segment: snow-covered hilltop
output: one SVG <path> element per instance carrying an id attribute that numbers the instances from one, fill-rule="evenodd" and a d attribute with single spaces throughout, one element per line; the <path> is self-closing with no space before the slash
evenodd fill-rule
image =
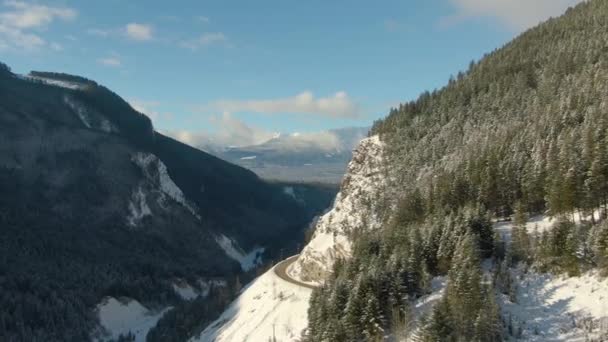
<path id="1" fill-rule="evenodd" d="M 336 258 L 349 256 L 351 249 L 350 233 L 355 229 L 374 229 L 379 227 L 382 220 L 382 215 L 379 209 L 384 200 L 385 173 L 383 169 L 384 157 L 384 145 L 377 135 L 363 140 L 355 150 L 340 191 L 331 210 L 317 221 L 314 236 L 298 258 L 287 270 L 287 276 L 295 280 L 313 284 L 321 283 Z M 311 289 L 288 282 L 276 274 L 280 265 L 271 269 L 250 284 L 223 314 L 220 318 L 208 326 L 200 335 L 193 338 L 191 342 L 225 342 L 266 341 L 274 336 L 279 341 L 297 341 L 308 324 L 307 313 Z"/>

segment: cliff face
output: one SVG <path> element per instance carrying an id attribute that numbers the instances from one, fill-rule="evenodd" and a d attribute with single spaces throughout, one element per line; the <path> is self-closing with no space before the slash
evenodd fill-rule
<path id="1" fill-rule="evenodd" d="M 385 145 L 376 135 L 362 140 L 353 153 L 353 158 L 349 164 L 343 183 L 331 210 L 321 217 L 316 224 L 315 232 L 311 240 L 303 250 L 298 259 L 288 270 L 289 275 L 293 278 L 312 283 L 321 283 L 332 266 L 335 260 L 339 258 L 347 258 L 351 252 L 351 243 L 353 235 L 360 231 L 365 231 L 379 228 L 383 220 L 385 209 L 390 205 L 387 201 L 387 172 L 385 160 Z"/>

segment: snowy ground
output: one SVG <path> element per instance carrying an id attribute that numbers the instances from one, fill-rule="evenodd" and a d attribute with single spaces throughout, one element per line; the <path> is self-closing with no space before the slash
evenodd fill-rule
<path id="1" fill-rule="evenodd" d="M 532 272 L 525 273 L 520 269 L 512 270 L 517 288 L 517 298 L 515 303 L 511 302 L 507 295 L 499 295 L 498 302 L 501 307 L 503 317 L 507 322 L 511 321 L 513 339 L 529 341 L 588 341 L 594 338 L 599 341 L 608 340 L 608 335 L 601 336 L 605 339 L 600 339 L 600 334 L 608 332 L 608 279 L 602 277 L 595 272 L 590 272 L 578 277 L 557 276 L 549 274 L 540 274 Z M 526 226 L 530 233 L 536 231 L 541 232 L 551 229 L 556 220 L 546 216 L 535 216 L 530 219 Z M 497 222 L 495 228 L 507 243 L 511 241 L 512 222 Z M 582 218 L 576 214 L 573 221 L 580 223 Z M 599 217 L 599 213 L 595 212 L 595 218 Z"/>
<path id="2" fill-rule="evenodd" d="M 560 277 L 547 274 L 540 274 L 532 273 L 524 274 L 518 269 L 515 273 L 518 277 L 517 303 L 510 302 L 507 296 L 501 295 L 499 300 L 504 318 L 512 321 L 514 334 L 518 335 L 521 329 L 521 340 L 530 341 L 586 341 L 590 338 L 597 338 L 600 332 L 608 332 L 608 279 L 602 279 L 597 273 L 587 273 L 579 277 Z"/>
<path id="3" fill-rule="evenodd" d="M 82 89 L 83 85 L 76 82 L 72 82 L 50 78 L 45 77 L 28 75 L 24 76 L 22 75 L 18 75 L 19 78 L 26 80 L 45 83 L 46 84 L 63 88 L 75 90 Z"/>
<path id="4" fill-rule="evenodd" d="M 152 311 L 141 305 L 138 301 L 132 300 L 125 300 L 124 303 L 114 298 L 110 297 L 105 299 L 97 307 L 100 323 L 105 331 L 105 336 L 95 339 L 98 341 L 104 341 L 116 339 L 122 334 L 126 335 L 130 332 L 135 335 L 135 342 L 145 342 L 146 336 L 150 329 L 154 327 L 158 321 L 171 307 L 156 311 Z"/>
<path id="5" fill-rule="evenodd" d="M 555 220 L 548 216 L 542 215 L 537 215 L 539 216 L 534 216 L 529 219 L 526 225 L 527 230 L 530 234 L 537 230 L 540 234 L 541 233 L 546 230 L 550 229 L 555 222 Z M 502 221 L 494 224 L 494 228 L 500 235 L 505 242 L 509 243 L 511 240 L 511 235 L 512 229 L 514 224 L 513 221 Z"/>
<path id="6" fill-rule="evenodd" d="M 536 231 L 539 233 L 551 229 L 553 225 L 557 222 L 557 219 L 549 216 L 543 215 L 537 215 L 528 219 L 526 226 L 528 233 L 533 233 Z M 511 240 L 511 234 L 513 226 L 513 221 L 501 221 L 494 224 L 494 229 L 498 232 L 505 242 L 509 243 Z M 574 215 L 574 222 L 578 224 L 582 221 L 591 221 L 591 216 L 586 217 L 582 217 L 578 213 Z M 596 219 L 599 218 L 600 214 L 599 211 L 592 213 Z"/>
<path id="7" fill-rule="evenodd" d="M 244 289 L 241 294 L 222 315 L 219 319 L 211 324 L 197 337 L 193 338 L 190 342 L 252 342 L 267 341 L 273 337 L 273 329 L 277 341 L 294 341 L 298 340 L 302 332 L 307 326 L 307 312 L 310 295 L 312 290 L 289 283 L 279 278 L 273 269 L 269 270 Z"/>

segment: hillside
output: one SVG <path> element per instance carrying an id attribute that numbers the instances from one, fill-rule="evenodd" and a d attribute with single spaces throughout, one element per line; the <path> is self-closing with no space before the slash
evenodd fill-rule
<path id="1" fill-rule="evenodd" d="M 379 229 L 368 223 L 348 236 L 353 252 L 337 261 L 321 286 L 312 293 L 306 341 L 374 341 L 389 338 L 420 341 L 573 340 L 605 340 L 606 298 L 589 294 L 605 286 L 608 226 L 605 219 L 608 177 L 608 109 L 605 99 L 608 75 L 608 2 L 591 0 L 522 34 L 511 42 L 470 65 L 469 69 L 451 78 L 448 85 L 392 110 L 386 119 L 376 122 L 372 130 L 386 145 L 386 167 L 392 205 L 376 209 L 375 214 L 389 211 Z M 526 229 L 530 217 L 540 215 L 553 219 L 542 229 Z M 439 298 L 425 316 L 419 309 L 419 301 L 429 295 Z M 513 220 L 508 240 L 499 234 L 501 220 Z M 436 292 L 432 283 L 445 278 L 445 291 Z"/>
<path id="2" fill-rule="evenodd" d="M 116 94 L 93 81 L 65 74 L 34 72 L 27 76 L 13 74 L 3 64 L 0 74 L 0 275 L 0 341 L 83 341 L 117 336 L 109 326 L 100 325 L 99 316 L 113 305 L 116 310 L 145 310 L 158 313 L 171 307 L 181 308 L 193 296 L 209 294 L 209 286 L 225 288 L 223 303 L 196 300 L 200 312 L 207 306 L 216 307 L 201 318 L 211 318 L 229 300 L 236 277 L 253 268 L 299 242 L 309 221 L 329 204 L 333 193 L 324 190 L 319 194 L 310 189 L 305 201 L 294 196 L 300 189 L 286 191 L 286 185 L 265 183 L 253 173 L 157 133 L 148 118 L 134 110 Z M 119 298 L 124 306 L 110 298 Z"/>

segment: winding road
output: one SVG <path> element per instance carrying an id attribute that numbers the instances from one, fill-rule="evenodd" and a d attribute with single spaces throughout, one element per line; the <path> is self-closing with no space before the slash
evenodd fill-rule
<path id="1" fill-rule="evenodd" d="M 317 286 L 307 283 L 302 282 L 294 279 L 289 276 L 287 272 L 288 267 L 296 261 L 299 255 L 295 255 L 284 260 L 280 262 L 274 267 L 274 271 L 277 276 L 283 280 L 292 284 L 302 287 L 310 289 L 315 289 Z"/>

